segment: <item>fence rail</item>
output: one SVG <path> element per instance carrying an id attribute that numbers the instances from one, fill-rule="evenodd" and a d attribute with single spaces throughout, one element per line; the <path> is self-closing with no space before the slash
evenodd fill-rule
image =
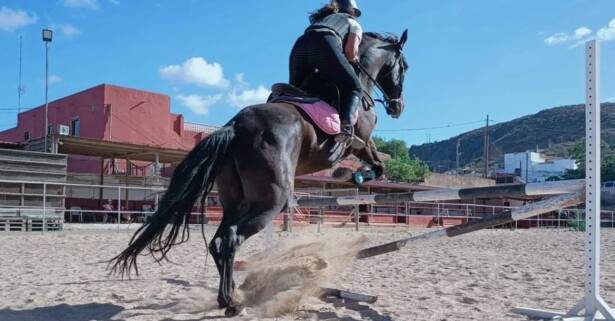
<path id="1" fill-rule="evenodd" d="M 17 213 L 24 216 L 29 211 L 38 210 L 45 221 L 47 217 L 65 216 L 68 222 L 102 221 L 120 224 L 124 222 L 145 222 L 154 211 L 155 205 L 146 210 L 133 210 L 123 209 L 121 204 L 127 200 L 122 195 L 128 190 L 145 191 L 143 198 L 157 205 L 158 197 L 167 189 L 163 187 L 155 187 L 87 184 L 12 180 L 0 180 L 0 184 L 34 184 L 42 186 L 43 206 L 22 206 L 0 205 L 0 216 L 6 216 L 10 213 Z M 357 229 L 361 223 L 369 225 L 383 217 L 393 218 L 393 223 L 409 224 L 411 217 L 431 218 L 439 224 L 448 219 L 461 219 L 466 221 L 484 218 L 514 209 L 517 207 L 461 203 L 416 201 L 410 201 L 391 205 L 370 205 L 361 211 L 359 206 L 334 206 L 322 209 L 310 207 L 298 208 L 291 213 L 284 213 L 278 217 L 291 228 L 293 224 L 302 223 L 316 223 L 320 229 L 320 224 L 335 223 L 354 223 Z M 52 186 L 114 190 L 116 195 L 113 199 L 113 203 L 118 204 L 112 210 L 106 209 L 94 209 L 66 206 L 70 208 L 48 206 L 49 199 L 57 196 L 47 193 Z M 548 214 L 525 220 L 533 227 L 567 227 L 584 219 L 584 209 L 566 209 L 554 214 Z M 211 205 L 206 208 L 205 217 L 199 212 L 192 213 L 197 223 L 204 220 L 217 221 L 223 213 L 220 206 Z M 345 194 L 358 195 L 358 189 L 329 190 L 311 194 L 304 192 L 298 192 L 296 196 L 320 196 L 324 194 Z M 615 211 L 602 211 L 602 227 L 615 227 Z"/>

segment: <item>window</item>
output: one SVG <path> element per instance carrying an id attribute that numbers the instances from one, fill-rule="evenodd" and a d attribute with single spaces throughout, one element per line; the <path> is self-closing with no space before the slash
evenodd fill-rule
<path id="1" fill-rule="evenodd" d="M 79 118 L 76 118 L 71 121 L 71 125 L 70 132 L 71 136 L 74 136 L 79 137 L 80 135 L 80 122 Z"/>
<path id="2" fill-rule="evenodd" d="M 24 141 L 29 141 L 30 139 L 30 135 L 29 131 L 25 131 L 24 134 Z"/>
<path id="3" fill-rule="evenodd" d="M 52 135 L 53 133 L 53 125 L 51 124 L 49 124 L 47 128 L 47 135 Z"/>

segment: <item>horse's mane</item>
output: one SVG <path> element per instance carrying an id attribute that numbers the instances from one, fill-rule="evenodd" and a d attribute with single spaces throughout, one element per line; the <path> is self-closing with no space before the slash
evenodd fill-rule
<path id="1" fill-rule="evenodd" d="M 370 32 L 367 32 L 363 33 L 364 38 L 369 38 L 374 40 L 378 40 L 386 43 L 394 45 L 398 44 L 399 40 L 398 36 L 392 33 L 384 33 Z M 402 60 L 403 68 L 406 69 L 408 68 L 408 64 L 406 61 L 405 57 L 402 56 Z M 367 47 L 363 47 L 363 49 L 367 49 Z"/>
<path id="2" fill-rule="evenodd" d="M 365 32 L 364 35 L 370 38 L 376 39 L 393 44 L 394 44 L 398 43 L 399 39 L 395 34 L 389 33 L 385 33 L 369 32 Z"/>

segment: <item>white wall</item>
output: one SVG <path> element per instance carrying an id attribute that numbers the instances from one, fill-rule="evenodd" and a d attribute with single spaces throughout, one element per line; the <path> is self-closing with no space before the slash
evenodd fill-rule
<path id="1" fill-rule="evenodd" d="M 555 159 L 550 161 L 546 161 L 545 157 L 539 153 L 529 151 L 522 153 L 509 153 L 504 155 L 504 173 L 515 173 L 515 169 L 521 169 L 520 176 L 522 179 L 528 182 L 541 182 L 552 176 L 561 175 L 568 169 L 575 169 L 578 167 L 573 159 Z"/>

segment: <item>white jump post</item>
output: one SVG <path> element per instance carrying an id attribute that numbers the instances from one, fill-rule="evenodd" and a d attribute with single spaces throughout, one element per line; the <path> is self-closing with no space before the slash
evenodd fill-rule
<path id="1" fill-rule="evenodd" d="M 602 320 L 615 321 L 615 313 L 602 298 L 600 294 L 600 253 L 601 199 L 600 182 L 601 174 L 600 139 L 601 135 L 599 85 L 600 85 L 599 42 L 595 40 L 586 42 L 585 56 L 586 60 L 586 230 L 585 249 L 586 253 L 585 262 L 585 287 L 584 296 L 581 301 L 568 312 L 547 311 L 528 308 L 515 308 L 512 312 L 534 318 L 553 320 L 577 321 L 585 321 Z"/>

